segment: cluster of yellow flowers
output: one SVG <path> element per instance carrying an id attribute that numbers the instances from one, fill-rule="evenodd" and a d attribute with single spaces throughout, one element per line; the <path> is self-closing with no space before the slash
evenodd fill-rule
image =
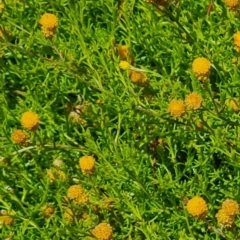
<path id="1" fill-rule="evenodd" d="M 44 14 L 43 14 L 39 22 L 40 23 L 42 27 L 41 26 L 42 31 L 46 38 L 50 39 L 56 34 L 56 30 L 58 25 L 58 19 L 54 14 L 46 13 Z"/>
<path id="2" fill-rule="evenodd" d="M 203 57 L 199 57 L 194 60 L 192 64 L 192 69 L 197 78 L 201 81 L 206 81 L 209 77 L 210 76 L 211 62 L 207 59 Z M 128 61 L 124 60 L 122 60 L 119 65 L 120 68 L 124 70 L 131 70 L 130 73 L 130 78 L 132 82 L 136 83 L 140 86 L 146 86 L 147 80 L 147 79 L 146 75 L 141 72 L 143 71 L 140 71 L 132 66 L 131 65 Z M 122 59 L 125 59 L 122 57 L 126 55 L 125 54 L 126 49 L 124 48 L 125 51 L 123 51 L 119 53 Z M 190 106 L 191 108 L 191 103 Z"/>
<path id="3" fill-rule="evenodd" d="M 231 199 L 226 199 L 222 204 L 221 209 L 217 212 L 216 217 L 219 224 L 223 227 L 232 227 L 236 216 L 239 212 L 239 205 L 236 201 Z M 195 218 L 200 220 L 205 218 L 207 214 L 207 203 L 202 197 L 196 196 L 194 197 L 188 201 L 187 206 L 187 210 L 189 214 Z"/>
<path id="4" fill-rule="evenodd" d="M 204 219 L 206 217 L 207 213 L 207 206 L 206 202 L 202 197 L 196 196 L 194 197 L 188 201 L 187 206 L 187 210 L 190 215 L 197 219 Z"/>
<path id="5" fill-rule="evenodd" d="M 218 222 L 222 227 L 229 228 L 233 226 L 234 224 L 235 218 L 236 216 L 239 212 L 239 205 L 236 201 L 231 199 L 226 199 L 222 204 L 221 209 L 217 212 L 216 217 Z"/>
<path id="6" fill-rule="evenodd" d="M 81 169 L 83 174 L 86 175 L 92 175 L 94 173 L 95 169 L 95 158 L 91 156 L 84 156 L 79 159 L 79 165 Z"/>
<path id="7" fill-rule="evenodd" d="M 27 130 L 32 131 L 36 130 L 38 128 L 39 122 L 39 118 L 37 114 L 31 111 L 27 111 L 22 114 L 21 121 L 22 126 Z M 29 141 L 29 137 L 23 130 L 17 129 L 12 133 L 12 135 L 11 137 L 13 142 L 20 145 L 26 145 Z"/>
<path id="8" fill-rule="evenodd" d="M 141 71 L 140 70 L 135 68 L 131 65 L 127 59 L 130 58 L 130 61 L 133 61 L 132 56 L 128 47 L 129 46 L 123 45 L 118 48 L 118 53 L 122 61 L 120 62 L 119 67 L 124 70 L 130 70 L 129 76 L 131 81 L 141 87 L 145 87 L 147 84 L 148 80 L 146 74 L 145 74 Z"/>
<path id="9" fill-rule="evenodd" d="M 77 185 L 73 185 L 71 186 L 70 186 L 67 192 L 67 197 L 75 203 L 79 205 L 83 205 L 88 203 L 89 199 L 89 196 L 88 195 L 81 186 Z"/>
<path id="10" fill-rule="evenodd" d="M 121 61 L 119 65 L 120 68 L 124 70 L 130 70 L 130 74 L 129 74 L 131 81 L 139 86 L 144 87 L 147 85 L 147 79 L 148 81 L 146 74 L 145 74 L 141 71 L 140 70 L 133 67 L 129 62 L 125 61 Z"/>
<path id="11" fill-rule="evenodd" d="M 191 92 L 193 93 L 188 94 L 185 99 L 185 104 L 184 101 L 180 100 L 173 99 L 169 104 L 168 106 L 168 110 L 173 117 L 180 117 L 184 115 L 186 113 L 186 109 L 196 110 L 200 108 L 202 104 L 203 98 L 202 100 L 202 96 L 195 92 Z"/>

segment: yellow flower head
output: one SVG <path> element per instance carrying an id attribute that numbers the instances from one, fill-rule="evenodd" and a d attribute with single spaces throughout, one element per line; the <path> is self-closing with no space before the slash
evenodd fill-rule
<path id="1" fill-rule="evenodd" d="M 62 170 L 52 169 L 47 169 L 47 175 L 50 181 L 50 182 L 59 181 L 63 181 L 67 180 L 67 176 L 66 175 Z"/>
<path id="2" fill-rule="evenodd" d="M 143 87 L 146 86 L 147 82 L 147 76 L 141 72 L 132 70 L 130 73 L 130 78 L 132 82 L 137 84 L 138 85 Z"/>
<path id="3" fill-rule="evenodd" d="M 225 102 L 226 106 L 227 106 L 235 112 L 238 112 L 239 110 L 239 104 L 240 104 L 238 100 L 236 99 L 231 99 L 233 100 L 227 99 Z"/>
<path id="4" fill-rule="evenodd" d="M 39 22 L 42 26 L 42 27 L 47 29 L 52 30 L 56 28 L 58 24 L 58 19 L 54 14 L 46 13 L 44 14 L 43 14 Z"/>
<path id="5" fill-rule="evenodd" d="M 192 64 L 192 69 L 196 76 L 200 81 L 206 81 L 208 78 L 210 74 L 211 62 L 207 59 L 203 57 L 199 57 L 194 60 Z"/>
<path id="6" fill-rule="evenodd" d="M 89 197 L 87 193 L 85 192 L 81 186 L 77 185 L 72 185 L 74 186 L 71 186 L 68 190 L 67 194 L 68 198 L 72 200 L 77 204 L 85 204 L 89 201 Z"/>
<path id="7" fill-rule="evenodd" d="M 27 134 L 23 131 L 18 129 L 13 132 L 11 137 L 13 142 L 14 142 L 20 145 L 24 145 L 28 143 L 29 138 Z"/>
<path id="8" fill-rule="evenodd" d="M 188 108 L 195 110 L 199 109 L 201 106 L 203 100 L 201 96 L 202 95 L 197 94 L 199 93 L 193 92 L 192 93 L 187 95 L 185 101 L 186 104 Z"/>
<path id="9" fill-rule="evenodd" d="M 130 69 L 131 66 L 129 62 L 125 61 L 121 61 L 119 65 L 120 68 L 124 70 L 126 70 Z"/>
<path id="10" fill-rule="evenodd" d="M 169 103 L 168 110 L 173 117 L 180 117 L 186 112 L 186 108 L 183 101 L 181 100 L 177 100 L 175 99 L 173 100 Z"/>
<path id="11" fill-rule="evenodd" d="M 234 218 L 235 220 L 234 216 L 229 215 L 223 210 L 225 209 L 220 209 L 216 215 L 217 220 L 219 224 L 223 227 L 228 228 L 232 227 L 234 223 Z"/>
<path id="12" fill-rule="evenodd" d="M 49 205 L 45 204 L 47 205 L 45 205 L 42 207 L 41 208 L 42 215 L 47 218 L 48 218 L 54 214 L 55 212 L 55 208 L 53 206 Z"/>
<path id="13" fill-rule="evenodd" d="M 239 204 L 234 200 L 229 199 L 225 200 L 222 204 L 222 205 L 221 209 L 224 210 L 225 213 L 230 216 L 234 216 L 238 214 L 239 212 Z"/>
<path id="14" fill-rule="evenodd" d="M 187 210 L 190 215 L 197 219 L 202 219 L 206 216 L 207 212 L 207 206 L 206 202 L 202 197 L 196 196 L 194 197 L 188 201 L 187 206 Z"/>
<path id="15" fill-rule="evenodd" d="M 120 45 L 122 46 L 119 46 L 118 51 L 118 53 L 121 59 L 123 60 L 127 59 L 128 53 L 129 53 L 129 49 L 128 46 L 124 45 Z"/>
<path id="16" fill-rule="evenodd" d="M 239 6 L 239 0 L 225 0 L 225 3 L 228 9 L 234 11 L 238 10 Z"/>
<path id="17" fill-rule="evenodd" d="M 68 190 L 67 196 L 69 197 L 67 198 L 74 199 L 75 199 L 81 196 L 84 191 L 82 187 L 78 185 L 72 185 Z"/>
<path id="18" fill-rule="evenodd" d="M 42 26 L 42 31 L 46 38 L 51 38 L 55 35 L 57 26 L 58 26 L 58 19 L 54 14 L 46 13 L 44 14 L 43 14 L 39 22 Z"/>
<path id="19" fill-rule="evenodd" d="M 94 236 L 95 237 L 99 240 L 112 240 L 112 228 L 109 224 L 105 223 L 101 223 L 99 224 L 91 231 Z"/>
<path id="20" fill-rule="evenodd" d="M 83 173 L 83 174 L 88 175 L 94 174 L 93 173 L 95 169 L 95 158 L 91 156 L 84 156 L 79 159 L 79 164 L 81 169 Z"/>
<path id="21" fill-rule="evenodd" d="M 27 111 L 22 114 L 21 121 L 22 126 L 26 129 L 30 131 L 33 131 L 37 129 L 39 124 L 39 118 L 38 114 L 35 113 L 31 111 Z"/>
<path id="22" fill-rule="evenodd" d="M 234 49 L 238 52 L 240 52 L 240 31 L 238 31 L 233 35 L 234 47 L 235 45 Z"/>

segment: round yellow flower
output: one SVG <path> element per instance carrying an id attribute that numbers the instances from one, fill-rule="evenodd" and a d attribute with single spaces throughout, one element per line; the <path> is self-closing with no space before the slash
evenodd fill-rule
<path id="1" fill-rule="evenodd" d="M 220 209 L 216 215 L 217 220 L 219 224 L 223 227 L 228 228 L 232 227 L 234 223 L 234 218 L 235 220 L 234 216 L 229 215 L 223 210 L 225 209 Z"/>
<path id="2" fill-rule="evenodd" d="M 239 204 L 234 200 L 229 199 L 225 200 L 222 204 L 222 205 L 221 209 L 224 210 L 225 213 L 230 216 L 234 216 L 238 214 L 239 212 Z"/>
<path id="3" fill-rule="evenodd" d="M 75 199 L 81 196 L 81 195 L 84 191 L 82 187 L 78 185 L 71 185 L 73 186 L 69 187 L 67 195 L 70 199 Z"/>
<path id="4" fill-rule="evenodd" d="M 177 100 L 175 99 L 173 100 L 169 103 L 168 110 L 173 117 L 181 117 L 186 112 L 186 108 L 183 101 L 181 100 Z"/>
<path id="5" fill-rule="evenodd" d="M 89 197 L 87 193 L 85 192 L 81 186 L 77 185 L 72 185 L 74 186 L 71 186 L 68 190 L 67 194 L 68 198 L 72 200 L 77 204 L 85 204 L 89 201 Z"/>
<path id="6" fill-rule="evenodd" d="M 120 58 L 124 60 L 127 59 L 128 53 L 129 53 L 129 49 L 128 46 L 124 45 L 120 45 L 122 46 L 119 46 L 118 51 L 118 55 L 119 53 Z"/>
<path id="7" fill-rule="evenodd" d="M 210 74 L 211 62 L 207 59 L 203 57 L 199 57 L 194 60 L 192 64 L 192 69 L 196 76 L 200 81 L 206 81 L 208 78 Z"/>
<path id="8" fill-rule="evenodd" d="M 225 0 L 225 5 L 226 3 L 227 8 L 233 11 L 234 11 L 238 10 L 239 6 L 239 0 Z"/>
<path id="9" fill-rule="evenodd" d="M 95 237 L 99 240 L 112 240 L 112 228 L 109 224 L 105 223 L 101 223 L 99 224 L 91 231 L 94 236 Z"/>
<path id="10" fill-rule="evenodd" d="M 54 214 L 55 212 L 55 208 L 53 206 L 47 205 L 43 205 L 45 206 L 41 207 L 41 211 L 43 216 L 47 218 L 48 218 Z"/>
<path id="11" fill-rule="evenodd" d="M 35 114 L 37 113 L 31 111 L 27 111 L 22 114 L 21 121 L 22 126 L 26 129 L 30 131 L 33 131 L 37 129 L 39 124 L 39 118 L 38 114 Z"/>
<path id="12" fill-rule="evenodd" d="M 186 97 L 185 102 L 188 108 L 195 110 L 199 109 L 201 106 L 203 100 L 201 96 L 202 95 L 197 94 L 199 93 L 193 92 L 189 94 Z"/>
<path id="13" fill-rule="evenodd" d="M 238 112 L 239 110 L 239 101 L 238 100 L 234 98 L 235 99 L 229 100 L 231 99 L 227 99 L 225 102 L 226 106 L 227 106 L 233 110 L 234 112 Z"/>
<path id="14" fill-rule="evenodd" d="M 47 29 L 52 30 L 56 28 L 58 24 L 58 19 L 54 14 L 46 13 L 44 14 L 43 14 L 39 22 L 42 26 L 42 27 Z"/>
<path id="15" fill-rule="evenodd" d="M 190 215 L 197 219 L 202 219 L 206 216 L 207 212 L 207 206 L 206 202 L 202 197 L 196 196 L 194 197 L 188 201 L 187 206 L 187 210 Z"/>
<path id="16" fill-rule="evenodd" d="M 125 61 L 121 61 L 119 65 L 120 68 L 124 70 L 126 70 L 130 69 L 131 66 L 129 62 Z"/>
<path id="17" fill-rule="evenodd" d="M 132 82 L 137 84 L 138 85 L 143 87 L 146 86 L 147 82 L 147 76 L 141 72 L 136 71 L 132 70 L 130 73 L 130 78 Z"/>
<path id="18" fill-rule="evenodd" d="M 79 164 L 81 169 L 83 173 L 83 174 L 88 175 L 94 174 L 93 173 L 95 169 L 95 158 L 91 156 L 84 156 L 79 159 Z"/>
<path id="19" fill-rule="evenodd" d="M 46 38 L 51 38 L 55 35 L 57 26 L 58 26 L 58 19 L 54 14 L 46 13 L 44 14 L 43 14 L 39 22 L 42 26 L 42 31 Z"/>
<path id="20" fill-rule="evenodd" d="M 23 131 L 18 129 L 13 132 L 11 137 L 13 142 L 14 142 L 20 145 L 24 145 L 28 143 L 29 138 L 27 134 Z"/>

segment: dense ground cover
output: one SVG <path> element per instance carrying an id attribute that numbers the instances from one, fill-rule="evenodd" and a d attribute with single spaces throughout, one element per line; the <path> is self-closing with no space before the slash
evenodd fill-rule
<path id="1" fill-rule="evenodd" d="M 238 209 L 239 196 L 240 138 L 240 99 L 239 66 L 240 36 L 239 5 L 238 1 L 223 0 L 219 1 L 170 1 L 160 0 L 146 1 L 102 0 L 98 1 L 84 0 L 27 1 L 5 0 L 0 3 L 0 163 L 0 239 L 53 239 L 148 240 L 240 239 Z"/>

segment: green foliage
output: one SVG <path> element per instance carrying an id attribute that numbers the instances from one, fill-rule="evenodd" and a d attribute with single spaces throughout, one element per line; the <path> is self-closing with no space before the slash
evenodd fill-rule
<path id="1" fill-rule="evenodd" d="M 163 7 L 156 4 L 142 1 L 82 0 L 30 1 L 4 0 L 4 9 L 0 14 L 2 38 L 0 36 L 0 172 L 0 208 L 13 214 L 14 226 L 2 225 L 0 232 L 1 239 L 52 239 L 56 240 L 79 239 L 90 239 L 92 229 L 101 222 L 109 223 L 113 230 L 113 239 L 120 240 L 126 239 L 143 240 L 239 239 L 240 220 L 237 215 L 234 227 L 226 229 L 218 224 L 215 216 L 223 200 L 228 198 L 240 201 L 239 185 L 240 151 L 240 116 L 238 110 L 240 102 L 238 53 L 234 50 L 233 35 L 240 29 L 239 13 L 228 10 L 223 1 L 212 1 L 212 10 L 207 14 L 210 1 L 170 1 Z M 13 130 L 21 129 L 21 114 L 30 110 L 38 114 L 40 119 L 39 129 L 27 133 L 30 138 L 26 145 L 17 145 L 12 139 Z M 202 107 L 195 111 L 188 109 L 183 117 L 175 118 L 170 115 L 168 105 L 172 99 L 183 99 L 193 91 L 199 93 L 203 99 Z M 195 219 L 189 215 L 186 209 L 186 200 L 196 196 L 202 196 L 208 204 L 208 215 L 204 221 Z M 80 184 L 91 198 L 87 205 L 77 206 L 66 200 L 67 190 L 73 184 Z M 199 81 L 191 69 L 192 61 L 198 57 L 206 57 L 211 63 L 211 74 L 206 82 Z M 43 13 L 53 13 L 59 20 L 55 37 L 48 39 L 43 35 L 39 21 Z M 128 60 L 136 71 L 140 71 L 148 77 L 148 84 L 142 87 L 130 80 L 130 70 L 120 70 L 119 64 L 121 60 Z M 97 159 L 95 173 L 91 176 L 82 175 L 78 162 L 83 155 L 92 155 Z M 68 179 L 56 179 L 51 183 L 46 169 L 53 169 L 54 159 L 63 159 L 62 170 Z M 41 208 L 49 203 L 55 208 L 55 212 L 49 219 L 43 216 Z M 122 44 L 128 46 L 128 59 L 121 59 L 117 51 Z M 63 217 L 67 206 L 75 212 L 72 224 Z M 86 218 L 78 218 L 77 213 L 87 214 Z"/>

